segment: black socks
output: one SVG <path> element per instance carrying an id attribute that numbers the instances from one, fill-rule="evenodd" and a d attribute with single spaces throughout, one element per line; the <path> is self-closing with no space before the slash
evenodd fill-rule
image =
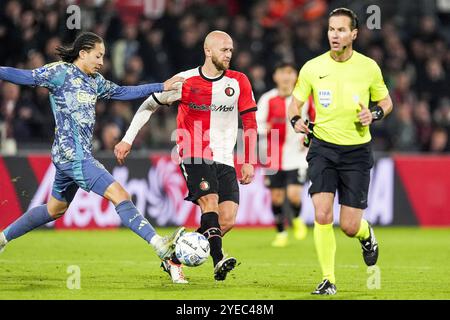
<path id="1" fill-rule="evenodd" d="M 210 244 L 210 253 L 213 259 L 214 266 L 221 260 L 223 259 L 222 246 L 222 233 L 220 228 L 219 219 L 218 213 L 214 212 L 207 212 L 202 214 L 201 219 L 201 223 L 200 228 L 196 231 L 204 235 Z"/>

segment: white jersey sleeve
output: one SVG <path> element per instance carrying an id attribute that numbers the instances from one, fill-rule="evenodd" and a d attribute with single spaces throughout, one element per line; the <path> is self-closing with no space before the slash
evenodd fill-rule
<path id="1" fill-rule="evenodd" d="M 131 123 L 122 141 L 132 145 L 133 141 L 140 130 L 149 120 L 152 114 L 162 105 L 169 105 L 176 101 L 180 99 L 182 94 L 182 83 L 180 82 L 176 84 L 176 90 L 166 91 L 154 93 L 147 98 L 141 105 L 133 118 Z M 181 75 L 181 73 L 176 75 Z"/>
<path id="2" fill-rule="evenodd" d="M 143 126 L 147 123 L 151 116 L 153 112 L 154 112 L 159 108 L 159 104 L 155 104 L 154 96 L 150 96 L 143 102 L 139 108 L 134 116 L 130 125 L 125 135 L 122 140 L 123 141 L 131 145 L 132 145 L 135 138 L 138 133 Z"/>

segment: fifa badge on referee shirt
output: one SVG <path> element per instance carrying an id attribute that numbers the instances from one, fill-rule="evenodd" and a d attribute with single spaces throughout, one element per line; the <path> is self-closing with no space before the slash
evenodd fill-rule
<path id="1" fill-rule="evenodd" d="M 331 90 L 320 90 L 318 91 L 319 103 L 325 107 L 327 107 L 331 104 L 332 100 L 332 94 Z"/>

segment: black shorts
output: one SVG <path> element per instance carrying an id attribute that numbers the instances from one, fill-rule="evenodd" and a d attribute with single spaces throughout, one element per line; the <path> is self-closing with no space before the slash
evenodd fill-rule
<path id="1" fill-rule="evenodd" d="M 308 168 L 308 176 L 311 181 L 311 185 L 309 189 L 310 194 L 325 192 L 335 193 L 338 189 L 339 199 L 339 204 L 355 208 L 363 209 L 367 208 L 367 201 L 370 178 L 370 170 L 374 163 L 372 151 L 369 143 L 360 145 L 346 146 L 336 145 L 314 138 L 312 142 L 307 156 Z"/>
<path id="2" fill-rule="evenodd" d="M 237 180 L 235 168 L 221 163 L 209 161 L 205 163 L 205 161 L 201 159 L 188 159 L 191 161 L 183 161 L 180 165 L 181 170 L 186 181 L 189 193 L 185 200 L 191 201 L 198 204 L 197 200 L 203 196 L 210 194 L 218 194 L 220 203 L 224 201 L 232 201 L 239 204 L 239 188 Z"/>
<path id="3" fill-rule="evenodd" d="M 271 189 L 277 188 L 285 189 L 288 185 L 304 185 L 307 179 L 307 172 L 306 168 L 301 168 L 293 170 L 281 170 L 276 173 L 272 175 L 265 175 L 265 186 Z"/>

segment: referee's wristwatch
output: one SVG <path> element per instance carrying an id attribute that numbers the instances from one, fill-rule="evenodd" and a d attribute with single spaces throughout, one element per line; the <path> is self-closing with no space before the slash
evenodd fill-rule
<path id="1" fill-rule="evenodd" d="M 372 120 L 373 122 L 379 120 L 383 119 L 384 115 L 384 110 L 378 105 L 374 106 L 369 108 L 369 109 L 372 115 Z"/>
<path id="2" fill-rule="evenodd" d="M 295 124 L 298 123 L 296 122 L 302 118 L 298 115 L 297 115 L 295 116 L 294 117 L 290 119 L 290 122 L 293 128 L 295 129 Z"/>

